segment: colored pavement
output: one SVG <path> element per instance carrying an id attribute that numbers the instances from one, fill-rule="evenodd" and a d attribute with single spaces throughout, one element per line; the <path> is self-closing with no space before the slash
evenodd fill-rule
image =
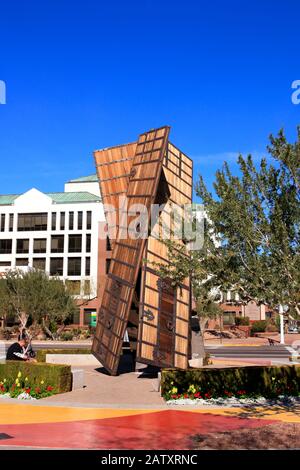
<path id="1" fill-rule="evenodd" d="M 199 408 L 182 410 L 173 408 L 165 409 L 127 409 L 67 407 L 9 403 L 0 403 L 0 446 L 10 446 L 34 448 L 89 449 L 193 449 L 193 435 L 229 431 L 247 427 L 252 428 L 261 427 L 279 421 L 300 422 L 299 414 L 285 410 L 276 411 L 259 409 L 251 410 L 248 416 L 244 409 L 234 408 L 219 408 L 209 409 Z"/>

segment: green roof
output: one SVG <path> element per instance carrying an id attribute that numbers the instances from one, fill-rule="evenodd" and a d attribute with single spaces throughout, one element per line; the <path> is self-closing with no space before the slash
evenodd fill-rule
<path id="1" fill-rule="evenodd" d="M 88 192 L 59 192 L 57 193 L 46 193 L 53 201 L 53 202 L 57 204 L 68 203 L 89 202 L 97 202 L 101 201 L 100 197 L 96 195 L 92 194 Z"/>
<path id="2" fill-rule="evenodd" d="M 54 203 L 58 204 L 71 203 L 77 203 L 84 202 L 82 203 L 91 202 L 98 202 L 102 200 L 99 196 L 92 194 L 88 192 L 56 192 L 54 193 L 44 193 L 52 199 Z M 0 206 L 7 205 L 12 205 L 14 202 L 20 195 L 0 195 Z"/>
<path id="3" fill-rule="evenodd" d="M 98 178 L 96 174 L 92 174 L 92 175 L 82 177 L 78 177 L 80 178 L 70 180 L 68 183 L 76 183 L 93 182 L 98 182 Z"/>
<path id="4" fill-rule="evenodd" d="M 12 205 L 14 201 L 20 195 L 0 195 L 0 205 Z"/>

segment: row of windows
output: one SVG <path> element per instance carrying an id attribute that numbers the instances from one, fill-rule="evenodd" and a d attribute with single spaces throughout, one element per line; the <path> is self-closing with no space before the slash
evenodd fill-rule
<path id="1" fill-rule="evenodd" d="M 80 253 L 82 250 L 82 235 L 68 235 L 68 253 Z M 51 235 L 51 253 L 63 253 L 65 245 L 65 239 L 64 235 Z M 33 253 L 46 253 L 47 249 L 47 239 L 33 239 Z M 24 254 L 29 253 L 29 239 L 17 239 L 16 253 L 20 254 Z M 4 239 L 0 241 L 0 254 L 12 254 L 12 239 Z M 88 254 L 91 250 L 91 235 L 87 233 L 85 244 L 85 250 Z"/>
<path id="2" fill-rule="evenodd" d="M 81 276 L 81 258 L 73 257 L 75 258 L 68 258 L 68 264 L 67 268 L 68 276 Z M 57 275 L 62 277 L 63 273 L 63 268 L 64 258 L 50 258 L 50 275 L 53 276 Z M 32 268 L 39 269 L 45 271 L 46 267 L 46 258 L 33 258 L 32 263 Z M 15 267 L 23 267 L 28 266 L 29 262 L 29 258 L 17 258 L 15 261 Z M 90 257 L 85 257 L 85 275 L 90 277 Z M 11 262 L 9 261 L 0 261 L 0 267 L 11 267 Z"/>
<path id="3" fill-rule="evenodd" d="M 90 325 L 92 312 L 93 313 L 97 312 L 96 311 L 95 309 L 84 309 L 84 313 L 83 324 L 86 325 Z M 80 324 L 80 311 L 79 309 L 73 314 L 72 323 L 78 325 Z M 74 282 L 78 282 L 76 281 L 71 281 Z"/>
<path id="4" fill-rule="evenodd" d="M 22 213 L 18 214 L 17 227 L 17 231 L 46 231 L 48 226 L 48 213 Z M 54 212 L 51 215 L 51 230 L 53 231 L 57 230 L 57 224 L 59 221 L 59 230 L 66 230 L 66 212 L 62 212 L 58 213 Z M 0 232 L 4 232 L 6 224 L 6 216 L 8 216 L 8 230 L 13 232 L 14 220 L 14 214 L 1 214 L 0 219 Z M 83 211 L 77 211 L 77 230 L 83 230 Z M 86 229 L 89 230 L 92 228 L 92 212 L 87 210 L 86 217 Z M 74 230 L 74 211 L 69 211 L 68 228 L 70 230 Z"/>

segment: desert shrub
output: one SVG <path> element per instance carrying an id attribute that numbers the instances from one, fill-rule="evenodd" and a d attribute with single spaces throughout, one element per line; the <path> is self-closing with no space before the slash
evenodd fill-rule
<path id="1" fill-rule="evenodd" d="M 251 328 L 251 334 L 253 334 L 261 332 L 265 332 L 266 330 L 267 325 L 267 321 L 265 320 L 260 320 L 252 323 Z"/>
<path id="2" fill-rule="evenodd" d="M 249 317 L 242 317 L 238 316 L 236 317 L 235 318 L 235 325 L 238 326 L 249 326 L 250 322 L 250 321 Z"/>
<path id="3" fill-rule="evenodd" d="M 277 326 L 273 323 L 271 323 L 271 322 L 267 324 L 266 331 L 269 332 L 277 332 L 278 330 Z"/>
<path id="4" fill-rule="evenodd" d="M 64 341 L 72 341 L 74 337 L 75 336 L 76 336 L 73 331 L 67 331 L 60 334 L 60 339 Z"/>

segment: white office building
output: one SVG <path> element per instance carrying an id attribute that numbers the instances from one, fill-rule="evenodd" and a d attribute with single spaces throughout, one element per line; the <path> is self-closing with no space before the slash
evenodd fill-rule
<path id="1" fill-rule="evenodd" d="M 0 274 L 9 269 L 19 268 L 21 269 L 36 268 L 44 270 L 51 276 L 57 276 L 69 283 L 75 296 L 92 299 L 97 296 L 98 272 L 98 229 L 99 223 L 105 220 L 100 195 L 99 186 L 96 175 L 92 175 L 70 181 L 65 184 L 64 192 L 44 193 L 34 188 L 22 194 L 16 195 L 0 195 Z"/>

